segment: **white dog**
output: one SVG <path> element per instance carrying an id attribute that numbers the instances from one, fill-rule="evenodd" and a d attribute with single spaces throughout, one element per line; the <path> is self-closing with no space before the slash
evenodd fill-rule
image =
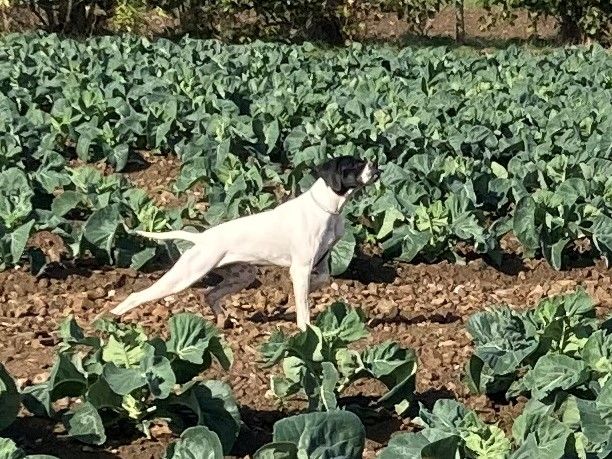
<path id="1" fill-rule="evenodd" d="M 297 197 L 286 202 L 271 210 L 226 222 L 200 233 L 173 231 L 158 233 L 136 231 L 142 236 L 159 240 L 172 239 L 182 239 L 194 243 L 193 247 L 185 251 L 173 267 L 155 283 L 145 290 L 131 294 L 110 312 L 116 315 L 121 315 L 144 303 L 175 294 L 187 288 L 213 270 L 223 277 L 223 281 L 205 296 L 220 324 L 225 322 L 225 313 L 219 302 L 224 296 L 247 287 L 255 280 L 255 265 L 274 265 L 289 267 L 294 293 L 298 327 L 303 330 L 310 321 L 308 298 L 309 292 L 329 281 L 328 257 L 333 246 L 344 234 L 344 221 L 340 213 L 348 198 L 358 189 L 375 181 L 381 173 L 372 163 L 348 156 L 331 159 L 315 169 L 318 179 L 308 191 Z"/>

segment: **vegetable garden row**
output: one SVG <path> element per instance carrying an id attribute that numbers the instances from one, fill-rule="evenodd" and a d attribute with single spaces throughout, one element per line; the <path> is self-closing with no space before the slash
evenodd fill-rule
<path id="1" fill-rule="evenodd" d="M 422 431 L 395 434 L 380 455 L 381 459 L 445 458 L 504 459 L 610 458 L 612 454 L 612 318 L 603 322 L 597 319 L 590 297 L 583 290 L 544 299 L 534 308 L 519 313 L 502 306 L 472 315 L 466 326 L 476 346 L 463 375 L 471 392 L 512 399 L 522 394 L 530 399 L 507 436 L 498 426 L 486 423 L 474 412 L 452 399 L 438 399 L 431 410 L 414 405 L 417 354 L 390 341 L 367 347 L 354 345 L 369 334 L 362 311 L 337 302 L 328 307 L 306 331 L 289 336 L 277 331 L 260 349 L 261 365 L 280 367 L 270 381 L 270 392 L 282 402 L 299 393 L 308 399 L 308 412 L 279 420 L 274 427 L 273 442 L 262 447 L 253 458 L 362 458 L 366 434 L 360 418 L 376 410 L 390 410 L 401 416 L 414 416 Z M 193 313 L 178 313 L 169 319 L 169 339 L 149 336 L 142 327 L 101 320 L 95 323 L 96 333 L 88 336 L 71 315 L 61 324 L 55 361 L 47 381 L 19 389 L 0 364 L 0 430 L 12 424 L 22 404 L 30 413 L 63 423 L 70 437 L 87 444 L 103 445 L 109 432 L 140 430 L 146 436 L 155 420 L 165 420 L 180 438 L 169 446 L 165 458 L 203 458 L 220 459 L 231 452 L 241 426 L 239 410 L 230 387 L 221 381 L 200 378 L 214 363 L 228 371 L 234 355 L 214 326 Z M 376 378 L 388 389 L 372 406 L 358 405 L 353 398 L 342 396 L 346 388 L 359 378 Z M 16 458 L 29 457 L 10 440 L 0 438 L 0 457 Z"/>
<path id="2" fill-rule="evenodd" d="M 387 255 L 405 260 L 461 259 L 456 246 L 462 241 L 498 263 L 501 259 L 500 239 L 511 231 L 521 241 L 524 256 L 543 256 L 558 269 L 579 240 L 590 241 L 594 256 L 609 257 L 612 247 L 612 56 L 601 47 L 571 48 L 537 53 L 515 48 L 486 53 L 438 48 L 391 48 L 354 45 L 340 50 L 275 44 L 228 45 L 185 38 L 176 43 L 125 37 L 104 37 L 75 42 L 52 35 L 9 35 L 0 39 L 0 267 L 18 265 L 28 256 L 36 274 L 46 265 L 44 253 L 27 245 L 29 235 L 45 229 L 61 235 L 74 258 L 90 254 L 104 262 L 140 268 L 161 252 L 153 243 L 133 238 L 122 225 L 150 230 L 176 229 L 193 220 L 207 225 L 272 206 L 311 183 L 310 167 L 329 155 L 354 154 L 377 159 L 384 171 L 381 183 L 350 204 L 347 211 L 351 229 L 333 252 L 333 272 L 345 270 L 359 242 L 378 243 Z M 118 174 L 106 176 L 80 162 L 106 161 L 119 172 L 136 163 L 141 150 L 178 155 L 183 164 L 174 191 L 186 194 L 197 182 L 205 186 L 206 212 L 197 211 L 193 199 L 182 207 L 163 209 Z"/>
<path id="3" fill-rule="evenodd" d="M 156 231 L 192 225 L 203 227 L 243 214 L 268 208 L 312 183 L 310 168 L 331 154 L 356 154 L 379 161 L 383 179 L 346 208 L 351 230 L 333 251 L 333 273 L 346 270 L 359 243 L 379 244 L 385 255 L 406 260 L 461 259 L 457 246 L 466 243 L 495 262 L 502 261 L 501 239 L 510 232 L 520 240 L 525 257 L 543 256 L 558 269 L 579 243 L 589 240 L 594 256 L 609 257 L 612 247 L 612 56 L 598 46 L 533 53 L 516 48 L 487 53 L 431 48 L 350 47 L 338 50 L 274 44 L 229 45 L 186 38 L 176 43 L 125 37 L 67 40 L 51 35 L 13 35 L 0 38 L 0 267 L 28 264 L 40 275 L 50 260 L 27 240 L 41 229 L 59 234 L 74 258 L 93 256 L 101 262 L 138 269 L 168 253 L 154 243 L 133 237 L 128 227 Z M 395 342 L 360 345 L 369 332 L 362 311 L 337 302 L 328 307 L 308 330 L 292 335 L 275 332 L 258 352 L 262 366 L 276 368 L 268 390 L 281 404 L 298 396 L 307 399 L 306 413 L 276 421 L 272 442 L 255 453 L 256 458 L 362 457 L 365 439 L 364 421 L 372 410 L 413 418 L 424 428 L 395 435 L 381 453 L 382 459 L 423 457 L 500 458 L 612 458 L 612 320 L 598 320 L 590 297 L 580 292 L 546 299 L 530 311 L 518 312 L 502 306 L 473 315 L 466 324 L 475 347 L 462 379 L 471 392 L 497 399 L 530 399 L 509 433 L 485 421 L 456 401 L 440 399 L 429 409 L 415 403 L 415 381 L 419 370 L 416 352 Z M 138 325 L 99 320 L 87 334 L 71 316 L 61 324 L 55 361 L 46 381 L 18 388 L 0 364 L 0 431 L 12 424 L 20 409 L 64 426 L 69 436 L 88 445 L 101 445 L 118 433 L 138 431 L 147 436 L 157 421 L 164 420 L 179 438 L 167 448 L 166 458 L 221 457 L 234 449 L 243 422 L 230 385 L 210 378 L 212 365 L 228 372 L 234 353 L 217 329 L 195 313 L 180 313 L 170 317 L 167 337 L 154 336 Z M 121 172 L 139 166 L 141 150 L 180 157 L 181 169 L 173 190 L 188 197 L 186 204 L 161 209 L 144 189 L 135 188 Z M 349 396 L 351 384 L 363 378 L 378 380 L 385 389 L 368 406 Z M 27 457 L 12 440 L 0 438 L 0 456 Z M 191 192 L 196 184 L 205 190 L 205 211 Z M 115 172 L 105 175 L 93 166 L 105 161 Z M 183 247 L 166 246 L 170 253 Z"/>

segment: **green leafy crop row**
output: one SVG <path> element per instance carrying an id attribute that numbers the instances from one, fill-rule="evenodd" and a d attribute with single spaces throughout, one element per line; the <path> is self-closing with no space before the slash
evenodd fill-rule
<path id="1" fill-rule="evenodd" d="M 438 400 L 431 411 L 421 407 L 420 416 L 414 420 L 424 428 L 417 433 L 402 433 L 395 435 L 380 455 L 381 459 L 447 458 L 492 459 L 528 459 L 533 458 L 550 459 L 583 458 L 602 459 L 609 458 L 612 453 L 612 418 L 608 415 L 605 421 L 592 416 L 592 411 L 570 413 L 573 417 L 559 418 L 549 413 L 540 412 L 528 408 L 513 422 L 511 439 L 496 425 L 486 423 L 475 413 L 454 400 Z M 587 435 L 600 437 L 604 441 L 594 448 L 589 442 Z"/>
<path id="2" fill-rule="evenodd" d="M 30 385 L 18 392 L 15 385 L 2 366 L 0 366 L 0 430 L 11 424 L 18 412 L 21 402 L 32 414 L 63 423 L 69 436 L 84 443 L 100 445 L 106 442 L 107 430 L 114 427 L 137 429 L 148 435 L 151 423 L 161 419 L 167 421 L 171 429 L 178 432 L 195 425 L 208 427 L 216 436 L 226 454 L 230 451 L 238 434 L 241 423 L 237 405 L 229 386 L 220 381 L 199 379 L 200 374 L 211 366 L 214 359 L 227 371 L 233 360 L 232 352 L 214 327 L 199 316 L 187 313 L 173 315 L 169 322 L 169 339 L 149 338 L 141 327 L 134 325 L 122 325 L 105 320 L 94 323 L 102 336 L 86 336 L 72 316 L 67 317 L 60 326 L 59 335 L 61 339 L 54 363 L 46 380 L 40 384 Z M 58 400 L 68 401 L 68 405 L 57 404 Z"/>
<path id="3" fill-rule="evenodd" d="M 229 452 L 239 431 L 240 417 L 230 387 L 219 381 L 204 381 L 194 378 L 210 367 L 214 358 L 225 370 L 229 369 L 233 359 L 231 351 L 213 326 L 200 317 L 192 314 L 182 313 L 173 316 L 169 322 L 170 338 L 165 341 L 157 337 L 150 339 L 140 326 L 121 325 L 108 321 L 100 321 L 95 324 L 105 337 L 86 336 L 71 316 L 60 327 L 61 345 L 47 381 L 40 384 L 26 387 L 22 392 L 23 404 L 34 414 L 62 421 L 70 436 L 86 443 L 100 445 L 106 441 L 106 430 L 109 426 L 130 424 L 147 434 L 151 422 L 157 419 L 168 419 L 170 427 L 180 431 L 191 425 L 205 425 L 217 434 L 225 452 Z M 65 397 L 78 401 L 59 414 L 54 408 L 54 402 Z"/>
<path id="4" fill-rule="evenodd" d="M 497 426 L 487 424 L 475 413 L 453 400 L 438 400 L 431 411 L 422 407 L 416 422 L 424 428 L 418 432 L 397 434 L 381 454 L 381 459 L 448 457 L 483 459 L 537 459 L 584 458 L 602 459 L 612 457 L 612 334 L 609 320 L 602 322 L 596 319 L 594 306 L 584 291 L 544 299 L 534 308 L 520 313 L 503 306 L 473 315 L 466 326 L 474 340 L 475 348 L 466 369 L 465 381 L 470 391 L 494 396 L 504 393 L 508 399 L 523 395 L 528 396 L 528 402 L 513 424 L 510 438 Z"/>
<path id="5" fill-rule="evenodd" d="M 417 361 L 414 351 L 400 347 L 397 343 L 389 341 L 357 351 L 347 346 L 368 336 L 363 315 L 360 310 L 350 308 L 341 303 L 335 303 L 317 317 L 316 322 L 305 331 L 288 337 L 281 332 L 274 333 L 267 343 L 262 346 L 262 354 L 265 366 L 270 366 L 282 362 L 283 376 L 275 376 L 271 378 L 271 392 L 277 397 L 283 400 L 303 390 L 308 398 L 310 410 L 334 410 L 339 407 L 338 396 L 352 383 L 361 378 L 376 378 L 386 385 L 389 391 L 380 398 L 379 404 L 393 409 L 399 414 L 404 414 L 410 406 L 415 388 Z"/>
<path id="6" fill-rule="evenodd" d="M 589 296 L 581 289 L 575 293 L 544 299 L 536 308 L 519 313 L 504 306 L 476 314 L 469 319 L 466 327 L 474 340 L 476 347 L 467 369 L 466 382 L 474 392 L 515 396 L 528 391 L 537 400 L 550 399 L 560 388 L 565 391 L 586 383 L 593 390 L 592 397 L 602 388 L 612 374 L 612 339 L 609 322 L 600 323 L 595 317 L 595 309 Z"/>
<path id="7" fill-rule="evenodd" d="M 541 458 L 550 459 L 573 458 L 608 458 L 612 456 L 612 340 L 610 321 L 596 320 L 594 304 L 582 289 L 574 293 L 547 298 L 534 308 L 520 313 L 505 307 L 475 314 L 468 321 L 467 328 L 475 342 L 475 348 L 466 369 L 464 381 L 471 391 L 494 396 L 503 393 L 510 399 L 524 394 L 529 400 L 513 424 L 511 436 L 507 436 L 499 426 L 486 423 L 475 413 L 453 400 L 438 400 L 431 411 L 423 407 L 415 420 L 423 429 L 414 433 L 398 433 L 380 455 L 381 459 L 448 458 L 497 459 Z M 336 303 L 319 316 L 310 330 L 288 338 L 277 333 L 261 348 L 264 359 L 271 363 L 282 361 L 283 376 L 271 378 L 272 393 L 282 398 L 302 390 L 307 396 L 311 410 L 356 409 L 339 402 L 337 397 L 348 383 L 361 376 L 380 377 L 390 390 L 379 402 L 395 400 L 393 404 L 399 414 L 406 415 L 413 397 L 416 356 L 394 343 L 384 343 L 359 352 L 346 346 L 362 337 L 365 329 L 359 311 Z"/>
<path id="8" fill-rule="evenodd" d="M 474 392 L 492 395 L 503 394 L 508 398 L 526 394 L 529 399 L 522 416 L 548 416 L 565 422 L 566 439 L 570 432 L 574 437 L 579 456 L 606 457 L 612 453 L 612 330 L 610 319 L 602 322 L 595 318 L 595 310 L 591 300 L 583 290 L 571 294 L 544 299 L 536 308 L 519 313 L 507 308 L 498 308 L 476 314 L 469 319 L 467 327 L 474 340 L 475 349 L 466 369 L 465 383 Z M 565 446 L 561 443 L 556 450 Z"/>
<path id="9" fill-rule="evenodd" d="M 329 412 L 313 412 L 288 417 L 275 422 L 273 430 L 273 441 L 258 449 L 253 456 L 254 459 L 322 459 L 332 457 L 341 457 L 347 459 L 362 459 L 365 442 L 365 429 L 359 418 L 351 412 L 338 410 Z M 186 429 L 179 440 L 169 446 L 164 459 L 190 459 L 195 457 L 206 459 L 223 459 L 222 448 L 217 436 L 204 426 L 197 426 Z"/>
<path id="10" fill-rule="evenodd" d="M 201 457 L 221 459 L 231 451 L 241 426 L 238 406 L 228 385 L 216 380 L 203 380 L 202 375 L 215 361 L 226 371 L 233 362 L 232 352 L 214 326 L 195 314 L 180 313 L 169 318 L 169 339 L 150 338 L 140 326 L 117 323 L 103 319 L 93 323 L 98 333 L 88 336 L 70 315 L 60 325 L 56 358 L 46 381 L 19 389 L 0 363 L 0 432 L 15 422 L 22 403 L 32 415 L 63 423 L 69 437 L 92 446 L 106 443 L 108 432 L 139 430 L 149 437 L 152 423 L 164 422 L 181 437 L 167 448 L 165 458 L 170 459 Z M 358 415 L 337 408 L 333 388 L 325 395 L 326 407 L 310 404 L 312 412 L 283 419 L 274 424 L 273 441 L 260 449 L 254 457 L 261 459 L 276 457 L 334 457 L 361 458 L 365 442 L 365 431 Z M 358 311 L 336 303 L 323 313 L 318 327 L 312 327 L 311 331 L 325 334 L 325 356 L 331 350 L 351 354 L 345 344 L 365 334 L 364 318 Z M 367 362 L 393 391 L 381 400 L 403 401 L 413 397 L 415 365 L 414 358 L 402 361 L 396 346 L 383 345 L 396 353 L 368 351 L 373 357 Z M 0 438 L 0 457 L 43 459 L 51 456 L 28 456 L 10 439 Z M 323 343 L 310 339 L 315 351 L 306 364 L 313 368 L 319 360 L 317 349 Z M 274 338 L 277 343 L 264 345 L 264 361 L 272 346 L 281 355 L 278 339 Z M 314 371 L 308 375 L 312 384 L 320 384 Z M 306 346 L 300 350 L 306 358 L 312 348 Z M 305 340 L 298 337 L 293 344 Z"/>
<path id="11" fill-rule="evenodd" d="M 512 231 L 522 244 L 526 257 L 542 255 L 557 269 L 563 265 L 564 256 L 578 240 L 589 240 L 596 254 L 609 258 L 612 248 L 612 56 L 600 47 L 566 49 L 536 54 L 517 48 L 479 54 L 441 48 L 390 48 L 353 46 L 334 50 L 274 44 L 229 45 L 186 38 L 177 43 L 122 37 L 101 37 L 80 42 L 60 39 L 53 35 L 11 35 L 0 39 L 0 265 L 19 263 L 29 233 L 46 228 L 63 236 L 74 257 L 93 251 L 114 263 L 140 266 L 154 254 L 154 246 L 135 246 L 146 251 L 136 257 L 120 222 L 156 229 L 181 227 L 181 218 L 196 217 L 206 225 L 271 207 L 288 193 L 300 192 L 313 181 L 308 168 L 330 155 L 355 154 L 377 160 L 383 169 L 382 182 L 351 202 L 346 211 L 355 235 L 347 235 L 342 252 L 336 251 L 338 271 L 348 264 L 357 240 L 380 243 L 387 254 L 404 260 L 458 258 L 456 247 L 461 241 L 499 261 L 501 237 Z M 209 206 L 201 216 L 189 206 L 168 212 L 157 208 L 141 192 L 130 192 L 112 178 L 85 180 L 82 173 L 67 167 L 75 156 L 86 162 L 104 160 L 121 172 L 141 148 L 178 156 L 183 163 L 174 187 L 181 194 L 197 183 L 204 185 Z"/>
<path id="12" fill-rule="evenodd" d="M 612 456 L 612 337 L 610 320 L 598 321 L 591 299 L 582 291 L 545 299 L 535 308 L 519 313 L 503 307 L 472 315 L 467 325 L 476 345 L 466 369 L 465 382 L 471 391 L 489 395 L 528 396 L 528 401 L 514 423 L 509 436 L 498 425 L 488 424 L 455 400 L 438 400 L 430 411 L 421 405 L 420 416 L 413 421 L 422 427 L 421 431 L 396 434 L 381 453 L 382 458 L 550 459 L 582 458 L 605 459 Z M 70 437 L 96 446 L 105 442 L 108 427 L 129 426 L 147 433 L 152 422 L 163 419 L 181 437 L 166 450 L 166 459 L 187 459 L 191 451 L 212 459 L 219 459 L 230 452 L 242 425 L 230 387 L 218 381 L 202 381 L 201 375 L 215 360 L 226 370 L 232 362 L 232 354 L 215 328 L 197 315 L 181 313 L 169 319 L 169 339 L 151 338 L 138 326 L 102 321 L 95 324 L 102 336 L 87 336 L 70 316 L 61 325 L 57 358 L 46 382 L 19 390 L 0 364 L 0 431 L 13 423 L 22 402 L 32 414 L 62 421 Z M 273 440 L 254 453 L 255 459 L 343 457 L 354 459 L 362 458 L 366 433 L 359 417 L 374 413 L 373 408 L 393 408 L 399 416 L 409 416 L 414 395 L 417 361 L 415 353 L 389 341 L 357 351 L 353 344 L 367 335 L 362 311 L 337 303 L 325 310 L 308 330 L 289 336 L 277 332 L 260 348 L 264 366 L 281 365 L 283 375 L 271 377 L 271 392 L 282 400 L 301 391 L 308 399 L 307 413 L 282 419 L 274 425 Z M 341 397 L 347 386 L 362 376 L 379 379 L 389 390 L 372 405 L 363 406 Z M 27 457 L 11 440 L 0 439 L 0 452 L 16 458 Z"/>

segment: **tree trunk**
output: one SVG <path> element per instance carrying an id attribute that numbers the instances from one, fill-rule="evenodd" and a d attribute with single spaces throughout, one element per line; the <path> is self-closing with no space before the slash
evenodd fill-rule
<path id="1" fill-rule="evenodd" d="M 315 15 L 305 26 L 305 38 L 309 40 L 321 41 L 335 45 L 340 45 L 344 43 L 344 38 L 342 25 L 337 17 L 330 14 L 331 15 Z"/>
<path id="2" fill-rule="evenodd" d="M 455 0 L 455 35 L 456 41 L 460 43 L 464 42 L 465 38 L 465 28 L 464 5 L 464 0 Z"/>
<path id="3" fill-rule="evenodd" d="M 568 16 L 562 16 L 560 24 L 560 36 L 563 41 L 574 44 L 582 42 L 582 35 L 579 27 L 577 22 L 574 17 Z"/>
<path id="4" fill-rule="evenodd" d="M 9 32 L 9 24 L 8 17 L 7 13 L 6 8 L 0 7 L 0 13 L 2 17 L 3 31 L 5 32 Z"/>

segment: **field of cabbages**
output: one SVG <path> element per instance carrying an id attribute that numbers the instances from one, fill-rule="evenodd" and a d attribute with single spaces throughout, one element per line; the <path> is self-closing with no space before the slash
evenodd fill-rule
<path id="1" fill-rule="evenodd" d="M 607 267 L 612 248 L 612 55 L 598 46 L 535 51 L 518 48 L 486 52 L 460 49 L 351 46 L 333 51 L 309 45 L 252 44 L 234 45 L 188 39 L 177 42 L 105 37 L 76 42 L 51 35 L 9 35 L 0 39 L 0 316 L 0 457 L 119 458 L 321 458 L 325 457 L 368 458 L 612 458 L 612 278 Z M 347 233 L 332 252 L 333 283 L 311 295 L 315 322 L 306 332 L 298 333 L 287 271 L 261 268 L 256 284 L 226 299 L 232 325 L 218 331 L 200 293 L 210 278 L 179 294 L 138 308 L 119 323 L 93 319 L 104 309 L 157 279 L 186 246 L 141 240 L 127 229 L 158 231 L 187 227 L 200 229 L 237 216 L 268 209 L 312 184 L 311 166 L 340 153 L 376 159 L 384 173 L 379 183 L 352 201 L 347 208 Z"/>

